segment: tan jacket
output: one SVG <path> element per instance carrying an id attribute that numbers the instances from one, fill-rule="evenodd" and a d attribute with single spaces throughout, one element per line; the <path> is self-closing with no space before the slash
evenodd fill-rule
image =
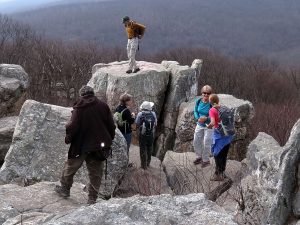
<path id="1" fill-rule="evenodd" d="M 139 38 L 143 37 L 144 33 L 145 33 L 145 29 L 146 27 L 144 25 L 137 23 L 134 21 L 130 21 L 129 25 L 125 26 L 128 37 L 128 39 L 133 39 L 131 38 L 139 37 Z"/>

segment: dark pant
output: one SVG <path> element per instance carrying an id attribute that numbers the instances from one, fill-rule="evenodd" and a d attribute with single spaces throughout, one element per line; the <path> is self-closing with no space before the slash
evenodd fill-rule
<path id="1" fill-rule="evenodd" d="M 103 161 L 98 160 L 94 154 L 95 153 L 86 153 L 81 156 L 77 158 L 69 159 L 65 162 L 60 181 L 62 185 L 68 189 L 72 187 L 73 182 L 73 178 L 75 174 L 82 165 L 85 160 L 87 168 L 90 182 L 88 186 L 88 193 L 89 199 L 96 200 L 98 195 L 98 192 L 100 187 L 103 169 Z"/>
<path id="2" fill-rule="evenodd" d="M 223 148 L 217 156 L 214 156 L 216 167 L 215 172 L 218 176 L 218 174 L 222 174 L 225 171 L 226 167 L 227 157 L 230 145 L 230 144 L 227 145 L 223 147 Z"/>
<path id="3" fill-rule="evenodd" d="M 146 136 L 142 135 L 139 135 L 139 139 L 140 153 L 141 166 L 144 170 L 145 169 L 150 165 L 152 152 L 153 152 L 153 139 L 154 141 L 153 135 Z"/>
<path id="4" fill-rule="evenodd" d="M 132 134 L 133 133 L 123 133 L 123 135 L 126 141 L 127 145 L 127 151 L 129 154 L 129 149 L 131 144 Z"/>

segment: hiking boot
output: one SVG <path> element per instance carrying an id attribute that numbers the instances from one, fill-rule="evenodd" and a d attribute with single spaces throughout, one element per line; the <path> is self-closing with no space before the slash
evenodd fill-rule
<path id="1" fill-rule="evenodd" d="M 206 161 L 208 162 L 202 162 L 201 167 L 204 168 L 210 165 L 210 161 Z"/>
<path id="2" fill-rule="evenodd" d="M 87 204 L 88 205 L 92 205 L 96 203 L 96 200 L 94 199 L 88 199 Z"/>
<path id="3" fill-rule="evenodd" d="M 133 70 L 133 73 L 136 73 L 141 70 L 138 68 L 137 68 Z"/>
<path id="4" fill-rule="evenodd" d="M 210 178 L 210 181 L 223 181 L 224 179 L 223 175 L 221 174 L 214 174 L 212 178 Z"/>
<path id="5" fill-rule="evenodd" d="M 201 157 L 197 158 L 194 162 L 193 161 L 194 165 L 198 165 L 198 164 L 202 163 L 202 158 Z"/>
<path id="6" fill-rule="evenodd" d="M 127 70 L 126 72 L 127 74 L 132 73 L 132 70 Z"/>
<path id="7" fill-rule="evenodd" d="M 54 189 L 54 190 L 60 197 L 64 197 L 65 198 L 70 197 L 70 189 L 67 188 L 63 186 L 57 185 L 56 185 Z"/>

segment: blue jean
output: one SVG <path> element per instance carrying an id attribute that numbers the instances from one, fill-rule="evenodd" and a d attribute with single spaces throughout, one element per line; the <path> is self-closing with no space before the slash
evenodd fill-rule
<path id="1" fill-rule="evenodd" d="M 129 150 L 131 142 L 132 137 L 132 133 L 123 133 L 123 135 L 127 143 L 127 150 L 129 153 Z"/>

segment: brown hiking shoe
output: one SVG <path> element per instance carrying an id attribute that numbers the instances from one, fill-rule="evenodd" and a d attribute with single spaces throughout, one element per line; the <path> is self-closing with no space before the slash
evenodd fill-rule
<path id="1" fill-rule="evenodd" d="M 223 175 L 221 174 L 214 174 L 213 177 L 210 178 L 210 181 L 223 181 L 224 179 Z"/>
<path id="2" fill-rule="evenodd" d="M 196 159 L 193 163 L 196 165 L 202 163 L 202 158 L 200 157 Z"/>
<path id="3" fill-rule="evenodd" d="M 127 70 L 126 72 L 127 74 L 132 73 L 132 70 Z"/>
<path id="4" fill-rule="evenodd" d="M 54 190 L 60 197 L 64 197 L 65 198 L 70 197 L 70 189 L 67 188 L 63 186 L 57 185 L 56 185 L 54 189 Z"/>
<path id="5" fill-rule="evenodd" d="M 210 165 L 210 161 L 206 161 L 208 162 L 202 162 L 201 167 L 204 168 Z"/>

